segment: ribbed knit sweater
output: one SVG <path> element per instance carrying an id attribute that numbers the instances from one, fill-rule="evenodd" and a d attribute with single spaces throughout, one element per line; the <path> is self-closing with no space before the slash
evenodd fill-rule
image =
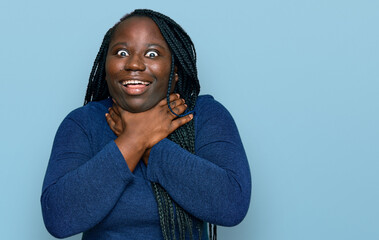
<path id="1" fill-rule="evenodd" d="M 189 152 L 168 139 L 163 139 L 152 148 L 147 167 L 141 160 L 133 172 L 130 171 L 122 155 L 114 141 L 117 138 L 106 122 L 105 115 L 113 102 L 109 99 L 90 103 L 71 112 L 62 122 L 56 134 L 49 163 L 44 180 L 41 201 L 43 216 L 46 228 L 54 236 L 61 238 L 84 232 L 83 239 L 88 240 L 163 239 L 158 214 L 157 204 L 150 182 L 157 182 L 165 189 L 174 201 L 189 213 L 202 221 L 225 226 L 232 226 L 241 222 L 246 214 L 249 206 L 251 190 L 251 178 L 247 158 L 235 123 L 228 111 L 210 96 L 198 96 L 193 120 L 195 125 L 195 155 Z M 205 230 L 202 239 L 207 239 Z"/>

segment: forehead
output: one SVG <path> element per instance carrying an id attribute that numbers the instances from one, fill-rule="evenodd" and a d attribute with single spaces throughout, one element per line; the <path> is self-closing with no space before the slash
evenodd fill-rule
<path id="1" fill-rule="evenodd" d="M 166 42 L 161 33 L 158 27 L 155 22 L 151 19 L 147 17 L 141 16 L 134 16 L 129 18 L 128 18 L 120 23 L 116 28 L 114 33 L 112 37 L 112 41 L 121 41 L 119 40 L 127 41 L 131 40 L 142 41 L 156 41 L 162 44 Z"/>

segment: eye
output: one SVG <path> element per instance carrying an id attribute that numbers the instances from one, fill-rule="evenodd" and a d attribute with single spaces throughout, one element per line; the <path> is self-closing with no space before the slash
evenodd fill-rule
<path id="1" fill-rule="evenodd" d="M 149 58 L 154 58 L 159 56 L 157 52 L 155 51 L 149 51 L 144 55 Z"/>
<path id="2" fill-rule="evenodd" d="M 118 52 L 117 50 L 117 55 L 121 56 L 122 57 L 130 56 L 129 55 L 129 53 L 125 50 L 119 50 Z"/>

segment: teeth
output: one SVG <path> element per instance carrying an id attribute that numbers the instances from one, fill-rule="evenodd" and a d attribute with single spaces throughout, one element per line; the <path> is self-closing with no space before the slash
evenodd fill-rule
<path id="1" fill-rule="evenodd" d="M 151 83 L 149 82 L 137 80 L 125 80 L 127 81 L 123 81 L 122 84 L 122 85 L 126 86 L 124 85 L 134 85 L 139 84 L 148 85 Z"/>

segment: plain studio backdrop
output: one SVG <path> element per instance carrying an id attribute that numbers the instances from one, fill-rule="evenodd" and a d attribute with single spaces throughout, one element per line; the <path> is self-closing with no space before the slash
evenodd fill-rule
<path id="1" fill-rule="evenodd" d="M 193 39 L 198 53 L 198 66 L 202 94 L 211 94 L 229 109 L 236 121 L 250 162 L 253 184 L 253 192 L 249 212 L 241 224 L 232 228 L 219 228 L 219 240 L 260 240 L 379 239 L 379 111 L 379 30 L 379 0 L 329 0 L 203 1 L 141 1 L 15 1 L 0 2 L 0 88 L 1 120 L 0 182 L 1 186 L 0 209 L 0 238 L 8 240 L 53 240 L 43 225 L 39 198 L 55 132 L 63 118 L 72 110 L 82 105 L 91 67 L 105 32 L 125 14 L 137 8 L 150 8 L 166 14 L 182 25 Z M 79 234 L 68 239 L 81 239 Z"/>

